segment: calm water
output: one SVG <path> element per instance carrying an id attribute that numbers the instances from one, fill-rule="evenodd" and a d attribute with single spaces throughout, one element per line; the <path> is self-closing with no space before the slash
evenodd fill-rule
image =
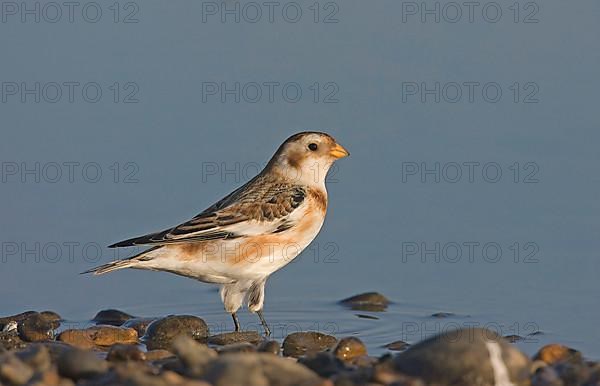
<path id="1" fill-rule="evenodd" d="M 265 313 L 278 339 L 288 332 L 309 329 L 364 338 L 373 354 L 385 351 L 379 346 L 397 339 L 413 342 L 442 329 L 479 323 L 508 334 L 544 333 L 518 345 L 531 354 L 546 342 L 561 342 L 584 351 L 591 358 L 600 358 L 598 294 L 600 209 L 598 88 L 600 2 L 588 0 L 571 3 L 552 1 L 481 3 L 469 21 L 469 8 L 453 9 L 440 2 L 438 14 L 429 14 L 416 2 L 381 1 L 373 2 L 280 2 L 269 21 L 269 8 L 234 2 L 162 2 L 80 3 L 69 22 L 69 9 L 52 9 L 39 2 L 39 14 L 27 14 L 20 3 L 3 11 L 0 29 L 2 100 L 0 104 L 2 180 L 0 187 L 0 222 L 2 249 L 0 313 L 6 315 L 29 309 L 53 309 L 74 323 L 83 323 L 103 308 L 119 308 L 142 317 L 186 312 L 204 317 L 216 331 L 232 329 L 213 287 L 164 273 L 124 271 L 100 277 L 80 276 L 78 272 L 120 256 L 103 247 L 121 239 L 165 228 L 189 218 L 250 178 L 289 134 L 306 128 L 330 131 L 351 153 L 329 177 L 330 208 L 325 226 L 313 245 L 296 261 L 272 276 L 268 284 Z M 344 297 L 368 290 L 380 291 L 394 301 L 385 313 L 354 312 L 335 304 Z M 254 316 L 243 313 L 242 321 L 249 329 L 257 324 Z M 430 318 L 436 312 L 454 313 L 447 319 Z"/>

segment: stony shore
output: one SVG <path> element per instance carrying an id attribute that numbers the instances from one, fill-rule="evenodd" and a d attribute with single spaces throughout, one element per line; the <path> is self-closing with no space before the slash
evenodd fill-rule
<path id="1" fill-rule="evenodd" d="M 117 310 L 102 310 L 92 320 L 96 325 L 80 329 L 59 329 L 62 319 L 56 312 L 28 312 L 0 318 L 0 385 L 108 385 L 269 386 L 335 386 L 371 385 L 418 386 L 430 385 L 499 386 L 523 385 L 542 386 L 600 385 L 600 363 L 587 362 L 577 350 L 556 344 L 542 347 L 532 359 L 510 343 L 515 337 L 502 337 L 489 330 L 475 328 L 449 331 L 412 345 L 401 341 L 392 342 L 387 347 L 398 352 L 377 357 L 370 356 L 366 347 L 358 337 L 336 337 L 317 332 L 297 332 L 290 334 L 281 342 L 270 340 L 253 331 L 211 335 L 207 324 L 199 317 L 187 315 L 172 315 L 161 318 L 137 318 Z M 389 302 L 382 294 L 368 293 L 345 299 L 341 303 L 358 310 L 382 311 Z"/>

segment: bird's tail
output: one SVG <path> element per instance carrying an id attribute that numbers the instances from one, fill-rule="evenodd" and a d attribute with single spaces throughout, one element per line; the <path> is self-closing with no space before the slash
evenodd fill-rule
<path id="1" fill-rule="evenodd" d="M 97 267 L 92 268 L 80 273 L 85 274 L 92 273 L 95 275 L 99 275 L 122 269 L 127 268 L 136 267 L 141 262 L 149 259 L 148 253 L 157 249 L 161 247 L 159 246 L 157 247 L 151 248 L 136 255 L 126 259 L 114 261 Z"/>
<path id="2" fill-rule="evenodd" d="M 126 260 L 122 260 L 116 261 L 109 263 L 81 272 L 81 274 L 93 273 L 95 275 L 99 275 L 121 269 L 128 268 L 136 264 L 129 259 Z"/>

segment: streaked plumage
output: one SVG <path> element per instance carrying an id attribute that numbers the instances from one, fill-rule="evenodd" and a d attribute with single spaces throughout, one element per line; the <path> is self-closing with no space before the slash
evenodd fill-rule
<path id="1" fill-rule="evenodd" d="M 221 295 L 226 311 L 232 314 L 238 331 L 239 327 L 235 313 L 246 299 L 250 311 L 257 312 L 268 334 L 268 329 L 261 312 L 264 300 L 264 287 L 269 275 L 289 263 L 315 238 L 322 226 L 327 208 L 326 173 L 336 159 L 347 156 L 348 152 L 326 133 L 304 132 L 289 137 L 279 148 L 263 171 L 248 182 L 188 221 L 166 230 L 125 240 L 108 246 L 112 248 L 146 245 L 151 248 L 133 257 L 94 268 L 83 273 L 101 274 L 124 268 L 165 271 L 207 282 L 221 284 Z"/>

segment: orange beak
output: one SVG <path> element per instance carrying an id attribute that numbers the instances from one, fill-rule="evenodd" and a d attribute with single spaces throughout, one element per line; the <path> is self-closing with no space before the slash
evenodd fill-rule
<path id="1" fill-rule="evenodd" d="M 333 157 L 337 159 L 349 156 L 349 152 L 343 147 L 340 145 L 336 143 L 334 147 L 331 149 L 329 154 Z"/>

